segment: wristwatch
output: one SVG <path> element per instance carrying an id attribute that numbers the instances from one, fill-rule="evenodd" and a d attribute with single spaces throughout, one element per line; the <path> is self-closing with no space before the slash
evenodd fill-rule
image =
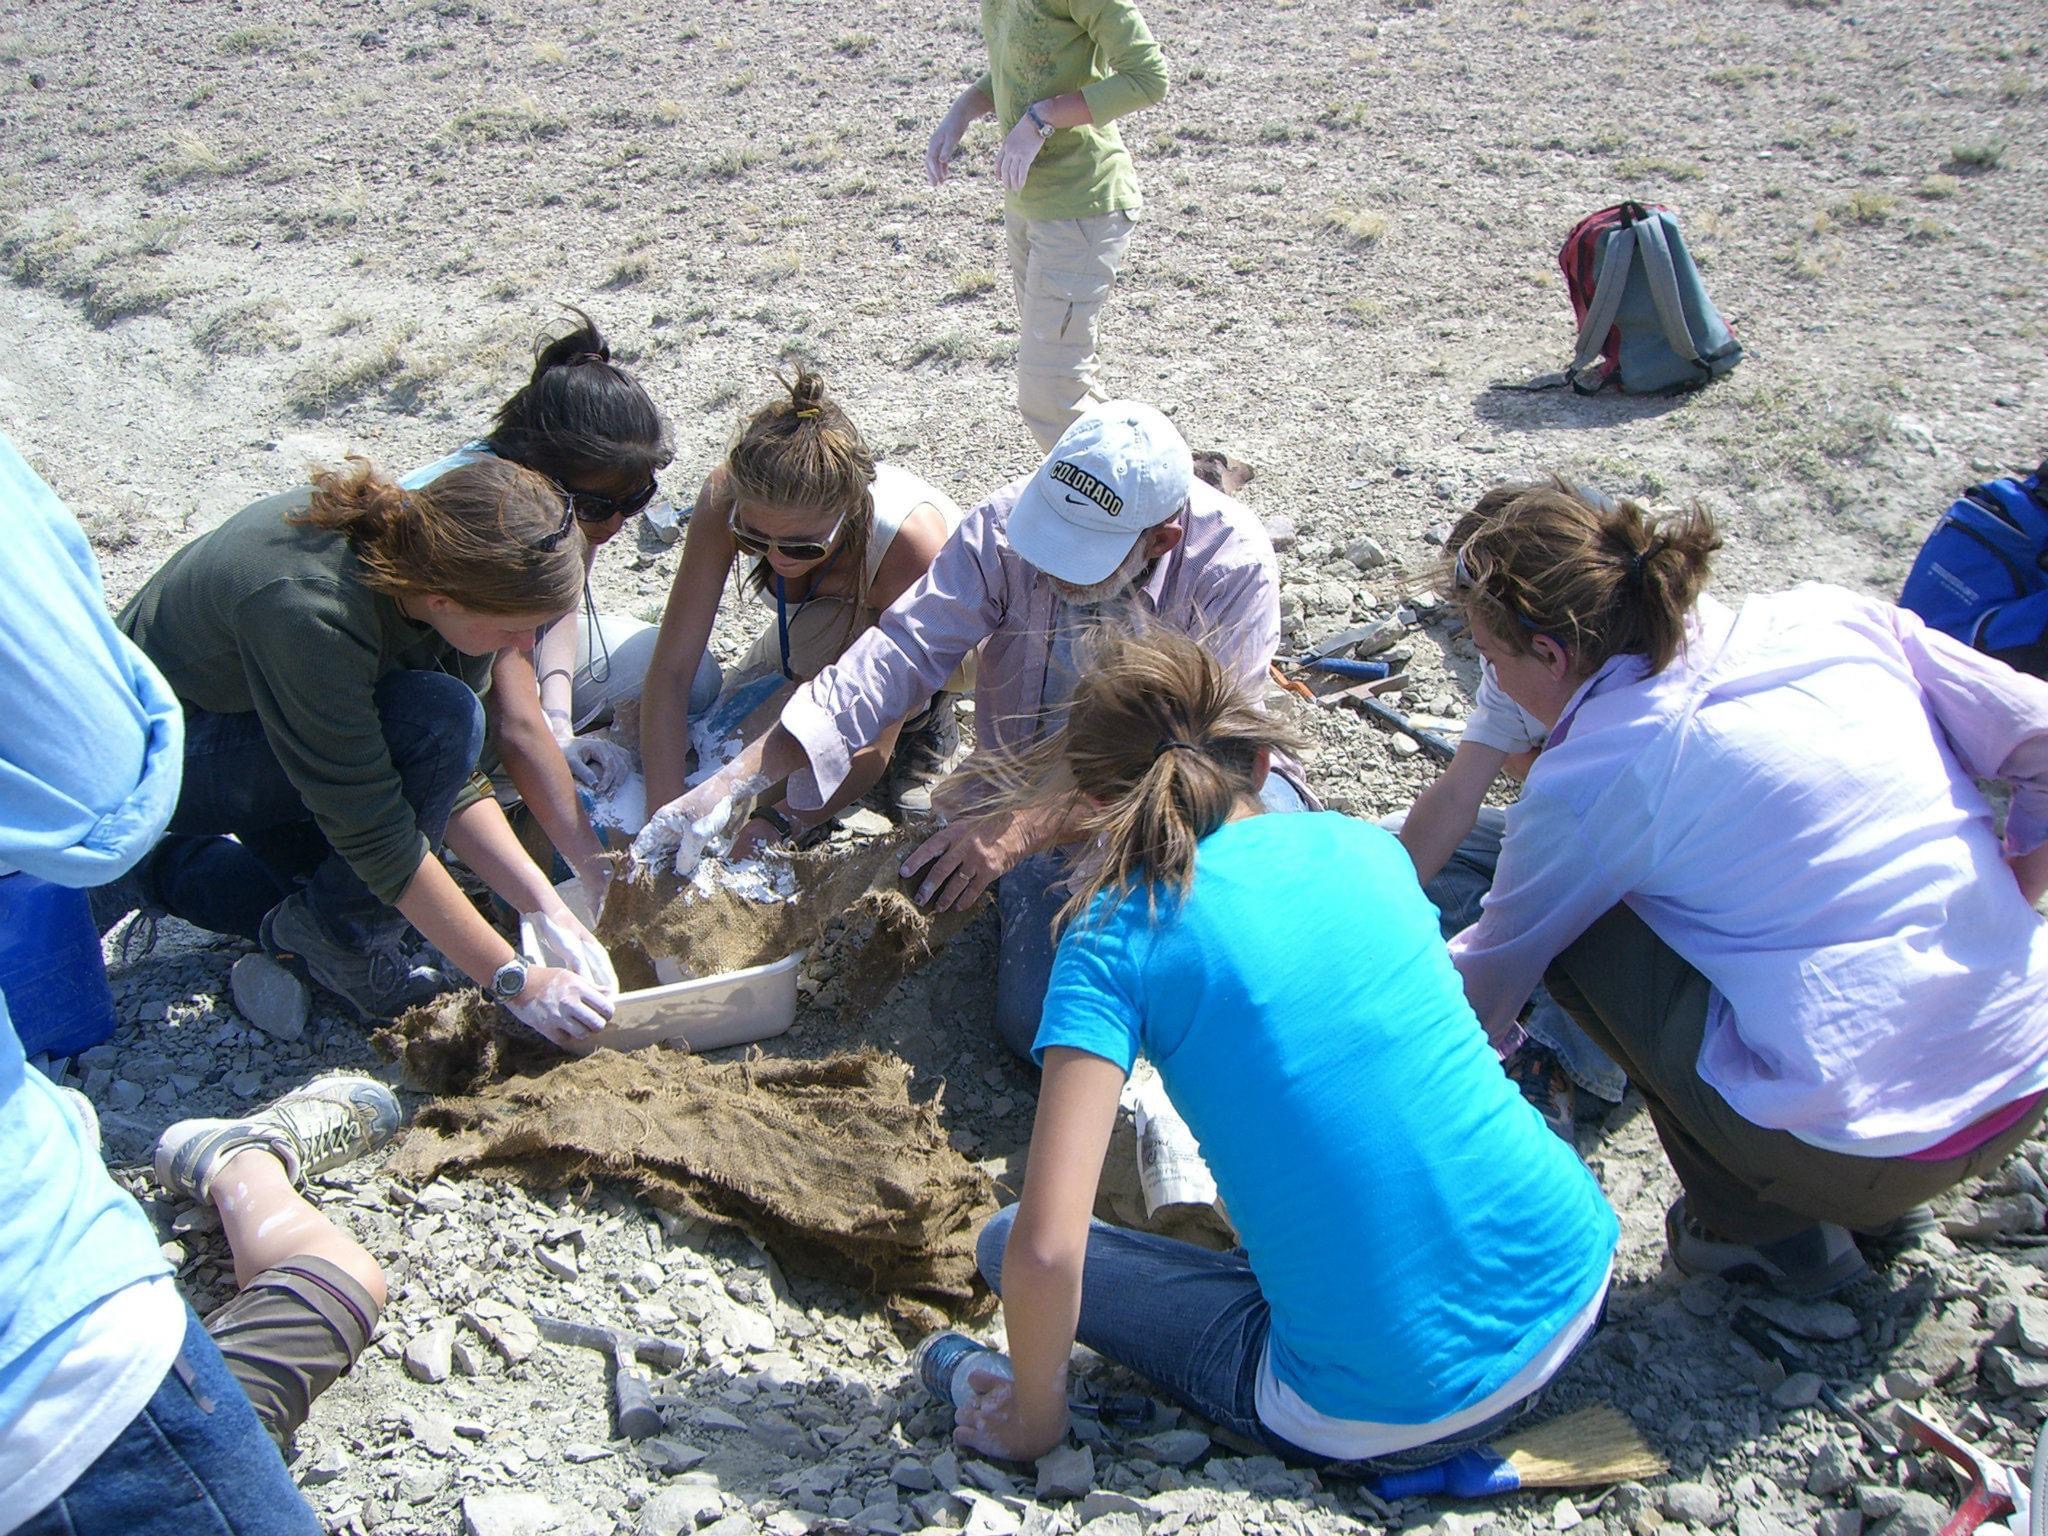
<path id="1" fill-rule="evenodd" d="M 1025 117 L 1035 125 L 1041 142 L 1049 139 L 1056 130 L 1039 111 L 1038 106 L 1034 103 L 1026 107 Z"/>
<path id="2" fill-rule="evenodd" d="M 517 955 L 498 968 L 491 978 L 489 992 L 497 1002 L 509 1003 L 525 990 L 529 973 L 527 965 L 521 957 Z"/>

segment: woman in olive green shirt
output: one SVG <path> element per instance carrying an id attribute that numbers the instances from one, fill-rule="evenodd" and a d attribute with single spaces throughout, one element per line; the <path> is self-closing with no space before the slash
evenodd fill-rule
<path id="1" fill-rule="evenodd" d="M 364 1018 L 386 1016 L 440 990 L 440 972 L 412 964 L 400 946 L 408 922 L 529 1025 L 561 1043 L 604 1026 L 617 986 L 608 958 L 519 845 L 496 801 L 474 784 L 493 657 L 506 648 L 531 648 L 536 629 L 573 609 L 583 584 L 585 540 L 563 491 L 541 474 L 492 458 L 454 468 L 424 489 L 401 489 L 357 458 L 346 471 L 316 471 L 310 486 L 254 504 L 175 552 L 122 612 L 118 624 L 156 665 L 185 708 L 184 780 L 166 838 L 125 881 L 127 902 L 255 940 L 273 956 L 289 955 Z M 440 862 L 443 841 L 501 897 L 536 920 L 576 968 L 522 967 L 510 944 L 479 915 Z"/>
<path id="2" fill-rule="evenodd" d="M 1097 387 L 1098 315 L 1116 277 L 1142 202 L 1134 167 L 1113 119 L 1162 99 L 1168 86 L 1163 58 L 1136 6 L 1128 0 L 982 0 L 981 21 L 990 67 L 957 98 L 929 139 L 926 170 L 933 186 L 943 182 L 968 126 L 984 116 L 994 115 L 1005 132 L 997 166 L 1005 191 L 1005 235 L 1019 316 L 1018 401 L 1021 415 L 1044 452 L 1082 412 L 1108 397 Z"/>

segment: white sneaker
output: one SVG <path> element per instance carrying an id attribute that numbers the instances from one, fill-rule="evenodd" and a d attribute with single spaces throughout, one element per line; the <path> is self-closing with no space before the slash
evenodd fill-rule
<path id="1" fill-rule="evenodd" d="M 322 1078 L 243 1119 L 190 1119 L 174 1123 L 162 1133 L 154 1154 L 156 1180 L 168 1193 L 197 1202 L 207 1202 L 217 1173 L 238 1151 L 257 1146 L 276 1154 L 294 1183 L 341 1165 L 387 1144 L 399 1128 L 402 1110 L 390 1088 L 372 1077 L 341 1074 Z"/>

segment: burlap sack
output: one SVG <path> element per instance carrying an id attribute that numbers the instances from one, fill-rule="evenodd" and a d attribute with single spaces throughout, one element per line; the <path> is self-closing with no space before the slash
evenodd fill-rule
<path id="1" fill-rule="evenodd" d="M 434 1091 L 453 1092 L 420 1110 L 389 1167 L 402 1177 L 423 1181 L 448 1172 L 510 1178 L 538 1191 L 602 1177 L 620 1182 L 659 1207 L 742 1229 L 761 1241 L 784 1266 L 881 1295 L 907 1326 L 987 1312 L 993 1303 L 975 1268 L 972 1238 L 997 1205 L 990 1179 L 951 1146 L 933 1102 L 912 1101 L 907 1063 L 869 1048 L 816 1061 L 756 1059 L 718 1064 L 666 1048 L 565 1059 L 538 1040 L 529 1046 L 495 1025 L 495 1009 L 474 992 L 410 1013 L 376 1038 Z"/>

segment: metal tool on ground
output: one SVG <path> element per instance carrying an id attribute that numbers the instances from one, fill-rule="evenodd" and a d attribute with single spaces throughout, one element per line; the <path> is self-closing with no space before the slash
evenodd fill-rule
<path id="1" fill-rule="evenodd" d="M 1749 1306 L 1737 1308 L 1732 1321 L 1733 1331 L 1765 1359 L 1776 1363 L 1789 1374 L 1813 1369 L 1798 1350 L 1788 1345 L 1787 1339 L 1800 1336 Z M 1872 1451 L 1883 1459 L 1894 1460 L 1901 1454 L 1894 1437 L 1886 1435 L 1869 1417 L 1850 1405 L 1824 1380 L 1817 1395 L 1822 1403 L 1851 1422 L 1859 1431 Z"/>
<path id="2" fill-rule="evenodd" d="M 686 1362 L 682 1346 L 661 1340 L 535 1313 L 532 1317 L 542 1337 L 550 1342 L 591 1349 L 605 1356 L 612 1364 L 615 1431 L 618 1437 L 637 1441 L 651 1437 L 663 1429 L 663 1419 L 653 1401 L 651 1379 L 635 1360 L 647 1360 L 673 1371 Z"/>
<path id="3" fill-rule="evenodd" d="M 1952 1464 L 1967 1489 L 1963 1502 L 1940 1530 L 1939 1536 L 1967 1536 L 1986 1520 L 2013 1513 L 2017 1505 L 2009 1491 L 2013 1477 L 2006 1467 L 1970 1445 L 1944 1426 L 1902 1402 L 1895 1405 L 1896 1418 L 1910 1441 L 1940 1454 Z"/>
<path id="4" fill-rule="evenodd" d="M 1502 1438 L 1496 1445 L 1469 1448 L 1434 1466 L 1367 1479 L 1367 1488 L 1383 1501 L 1444 1495 L 1463 1498 L 1480 1498 L 1537 1488 L 1583 1488 L 1662 1477 L 1669 1463 L 1648 1447 L 1632 1423 L 1612 1406 L 1598 1404 Z"/>
<path id="5" fill-rule="evenodd" d="M 1448 763 L 1455 756 L 1456 746 L 1442 734 L 1414 725 L 1404 714 L 1369 697 L 1346 697 L 1343 702 L 1374 720 L 1416 741 L 1427 755 L 1440 762 Z"/>
<path id="6" fill-rule="evenodd" d="M 1404 628 L 1392 619 L 1382 619 L 1360 626 L 1348 628 L 1312 644 L 1294 660 L 1294 666 L 1304 667 L 1315 661 L 1348 653 L 1369 655 L 1394 645 Z"/>

